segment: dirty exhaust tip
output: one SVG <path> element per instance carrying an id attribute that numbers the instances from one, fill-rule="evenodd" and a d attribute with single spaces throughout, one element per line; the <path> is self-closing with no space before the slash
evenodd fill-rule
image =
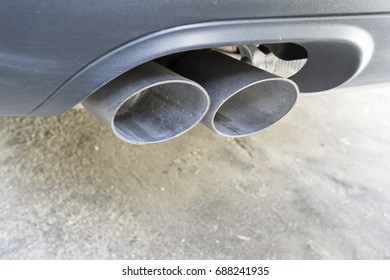
<path id="1" fill-rule="evenodd" d="M 251 135 L 260 131 L 272 125 L 278 121 L 290 111 L 296 102 L 299 92 L 297 85 L 292 81 L 288 79 L 279 77 L 275 75 L 221 53 L 215 51 L 205 50 L 193 51 L 182 54 L 171 67 L 175 71 L 181 75 L 196 82 L 200 85 L 208 92 L 210 99 L 210 108 L 202 122 L 214 131 L 223 136 L 232 137 L 241 137 Z"/>
<path id="2" fill-rule="evenodd" d="M 272 78 L 253 83 L 241 89 L 232 95 L 224 102 L 220 106 L 217 110 L 212 120 L 212 125 L 215 131 L 224 136 L 231 137 L 241 137 L 250 135 L 258 132 L 272 125 L 284 117 L 292 108 L 297 100 L 298 92 L 297 86 L 292 82 L 286 79 L 280 78 Z"/>
<path id="3" fill-rule="evenodd" d="M 202 89 L 195 84 L 182 81 L 157 84 L 145 89 L 132 96 L 120 106 L 113 120 L 113 132 L 122 140 L 130 143 L 139 144 L 150 144 L 162 142 L 179 136 L 184 133 L 198 123 L 205 113 L 205 110 L 208 106 L 208 101 L 205 94 Z"/>
<path id="4" fill-rule="evenodd" d="M 143 145 L 163 142 L 179 136 L 193 127 L 202 120 L 210 105 L 210 99 L 204 88 L 195 82 L 183 77 L 159 64 L 154 62 L 149 62 L 134 68 L 109 82 L 82 102 L 83 106 L 99 121 L 120 139 L 128 143 Z"/>

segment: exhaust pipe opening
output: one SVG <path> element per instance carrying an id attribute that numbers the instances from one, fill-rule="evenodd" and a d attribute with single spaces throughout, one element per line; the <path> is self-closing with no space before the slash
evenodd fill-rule
<path id="1" fill-rule="evenodd" d="M 114 80 L 83 101 L 83 105 L 119 138 L 126 142 L 134 144 L 150 144 L 162 142 L 179 136 L 195 126 L 204 116 L 209 106 L 209 98 L 205 90 L 196 83 L 180 76 L 153 61 L 137 67 Z"/>
<path id="2" fill-rule="evenodd" d="M 140 144 L 155 143 L 171 139 L 180 135 L 198 123 L 204 114 L 204 109 L 207 103 L 206 98 L 199 98 L 200 89 L 192 84 L 188 84 L 182 81 L 171 81 L 158 85 L 154 85 L 149 88 L 133 94 L 118 110 L 114 118 L 113 126 L 117 135 L 126 141 Z"/>
<path id="3" fill-rule="evenodd" d="M 251 85 L 235 93 L 218 108 L 212 121 L 212 125 L 217 132 L 225 136 L 235 137 L 240 136 L 247 136 L 260 131 L 272 125 L 278 121 L 289 112 L 296 100 L 296 88 L 289 82 L 282 79 L 269 79 Z"/>
<path id="4" fill-rule="evenodd" d="M 297 100 L 298 92 L 298 88 L 295 83 L 290 80 L 278 77 L 272 74 L 215 51 L 202 50 L 185 53 L 179 58 L 174 63 L 171 67 L 174 71 L 198 83 L 206 89 L 210 98 L 210 108 L 203 120 L 204 124 L 219 134 L 228 137 L 238 137 L 247 136 L 258 132 L 272 125 L 278 121 L 290 111 Z"/>

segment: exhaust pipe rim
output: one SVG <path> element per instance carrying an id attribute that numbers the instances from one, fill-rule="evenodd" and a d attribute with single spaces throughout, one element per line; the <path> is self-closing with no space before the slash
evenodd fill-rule
<path id="1" fill-rule="evenodd" d="M 110 125 L 112 130 L 116 137 L 123 141 L 131 144 L 140 145 L 144 145 L 161 143 L 170 140 L 174 139 L 184 134 L 193 128 L 202 121 L 202 120 L 207 113 L 209 109 L 210 105 L 210 99 L 206 90 L 196 82 L 189 80 L 184 80 L 178 79 L 176 80 L 162 81 L 151 84 L 145 87 L 139 89 L 134 92 L 118 104 L 115 109 L 112 116 Z M 180 131 L 181 132 L 176 133 L 169 137 L 163 139 L 152 141 L 143 141 L 145 142 L 132 141 L 125 137 L 119 132 L 117 127 L 115 123 L 118 112 L 126 102 L 135 97 L 141 94 L 149 89 L 162 85 L 166 85 L 168 84 L 185 84 L 193 86 L 202 91 L 206 102 L 206 106 L 203 112 L 194 123 L 193 123 L 185 129 Z"/>
<path id="2" fill-rule="evenodd" d="M 202 122 L 208 126 L 219 135 L 230 138 L 237 138 L 250 136 L 258 133 L 273 126 L 285 117 L 292 109 L 295 105 L 298 99 L 299 93 L 299 89 L 296 83 L 289 79 L 280 77 L 275 77 L 256 81 L 250 83 L 230 94 L 227 98 L 222 99 L 217 103 L 211 102 L 209 111 L 213 111 L 213 114 L 206 115 L 205 119 Z M 257 85 L 264 84 L 271 82 L 281 82 L 286 84 L 291 87 L 293 96 L 293 100 L 289 103 L 287 109 L 282 112 L 280 116 L 275 118 L 271 123 L 260 128 L 253 128 L 251 132 L 244 133 L 230 134 L 222 132 L 215 120 L 218 113 L 220 112 L 221 108 L 234 98 L 242 94 L 245 90 Z"/>

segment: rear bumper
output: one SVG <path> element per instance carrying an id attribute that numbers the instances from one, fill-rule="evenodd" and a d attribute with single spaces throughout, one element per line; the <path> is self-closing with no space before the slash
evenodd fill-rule
<path id="1" fill-rule="evenodd" d="M 140 64 L 165 55 L 187 50 L 239 44 L 292 42 L 303 45 L 309 52 L 308 64 L 293 79 L 304 92 L 321 92 L 329 89 L 372 85 L 389 82 L 390 60 L 390 37 L 388 32 L 390 25 L 390 4 L 383 0 L 356 14 L 363 5 L 352 7 L 341 3 L 329 5 L 331 1 L 313 1 L 305 7 L 294 7 L 287 9 L 284 1 L 268 4 L 264 1 L 241 1 L 239 5 L 234 1 L 223 1 L 212 6 L 208 1 L 179 1 L 171 6 L 163 5 L 156 1 L 134 1 L 130 4 L 119 1 L 111 1 L 110 5 L 94 1 L 88 5 L 87 1 L 62 4 L 58 1 L 43 2 L 30 7 L 18 7 L 16 1 L 5 1 L 0 17 L 2 37 L 0 47 L 0 115 L 55 115 L 68 110 L 114 78 Z"/>

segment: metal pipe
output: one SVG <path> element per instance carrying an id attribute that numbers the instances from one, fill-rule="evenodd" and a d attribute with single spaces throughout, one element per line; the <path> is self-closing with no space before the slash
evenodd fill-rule
<path id="1" fill-rule="evenodd" d="M 229 137 L 238 137 L 250 135 L 260 131 L 274 124 L 287 114 L 296 102 L 299 90 L 296 84 L 290 80 L 276 76 L 272 74 L 215 51 L 205 50 L 186 52 L 181 57 L 177 58 L 170 68 L 181 75 L 198 83 L 205 88 L 209 95 L 210 99 L 210 108 L 203 120 L 204 124 L 221 135 Z"/>
<path id="2" fill-rule="evenodd" d="M 126 142 L 134 144 L 149 144 L 162 142 L 177 137 L 192 128 L 203 118 L 209 107 L 209 98 L 207 92 L 198 84 L 181 76 L 154 62 L 149 62 L 131 70 L 110 82 L 82 102 L 84 107 L 120 139 Z"/>

